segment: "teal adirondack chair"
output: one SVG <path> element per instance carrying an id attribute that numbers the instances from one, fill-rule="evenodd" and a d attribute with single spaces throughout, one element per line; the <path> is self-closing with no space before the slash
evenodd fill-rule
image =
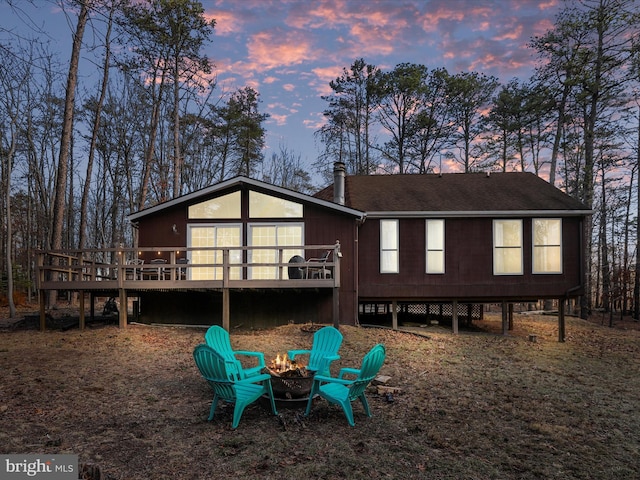
<path id="1" fill-rule="evenodd" d="M 271 383 L 271 378 L 269 374 L 264 374 L 245 377 L 239 361 L 235 360 L 226 360 L 210 347 L 203 343 L 195 347 L 193 354 L 195 362 L 201 374 L 211 386 L 214 392 L 214 396 L 211 406 L 208 421 L 212 421 L 219 399 L 235 404 L 232 425 L 233 429 L 237 428 L 243 413 L 246 407 L 256 401 L 265 394 L 269 397 L 273 414 L 277 414 Z"/>
<path id="2" fill-rule="evenodd" d="M 264 354 L 260 352 L 238 350 L 234 351 L 231 345 L 229 334 L 225 329 L 215 324 L 209 328 L 205 334 L 205 343 L 221 355 L 226 361 L 237 360 L 237 355 L 256 357 L 258 365 L 256 366 L 244 368 L 244 375 L 248 377 L 261 374 L 265 366 Z"/>
<path id="3" fill-rule="evenodd" d="M 318 394 L 329 402 L 341 406 L 350 425 L 355 425 L 351 403 L 357 399 L 362 403 L 367 416 L 372 417 L 365 394 L 365 391 L 370 382 L 375 378 L 384 362 L 386 354 L 383 344 L 377 344 L 365 355 L 360 369 L 346 368 L 341 369 L 337 378 L 320 375 L 315 376 L 304 416 L 309 416 L 314 396 Z M 348 374 L 355 375 L 356 379 L 348 380 L 343 377 Z"/>
<path id="4" fill-rule="evenodd" d="M 331 362 L 340 358 L 337 352 L 341 345 L 343 338 L 342 334 L 335 328 L 331 326 L 326 326 L 317 331 L 314 335 L 311 350 L 291 350 L 287 352 L 288 358 L 293 361 L 297 355 L 309 355 L 308 363 L 306 367 L 307 371 L 318 374 L 326 375 L 330 375 L 330 368 Z"/>

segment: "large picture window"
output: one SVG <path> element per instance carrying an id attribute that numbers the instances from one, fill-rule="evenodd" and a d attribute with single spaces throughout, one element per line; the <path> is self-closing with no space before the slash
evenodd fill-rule
<path id="1" fill-rule="evenodd" d="M 562 246 L 561 242 L 562 236 L 562 223 L 561 219 L 534 219 L 532 224 L 533 242 L 533 263 L 532 270 L 534 274 L 547 274 L 562 273 Z"/>
<path id="2" fill-rule="evenodd" d="M 198 267 L 197 264 L 223 265 L 223 251 L 216 249 L 206 249 L 198 250 L 197 247 L 214 247 L 218 248 L 229 247 L 238 247 L 242 245 L 242 230 L 240 225 L 234 224 L 222 224 L 218 225 L 191 225 L 188 229 L 188 245 L 197 248 L 189 251 L 189 263 L 193 266 L 187 270 L 191 280 L 223 280 L 223 266 L 216 266 Z M 242 263 L 242 250 L 230 250 L 229 263 Z M 231 267 L 230 272 L 230 279 L 241 279 L 241 267 Z"/>
<path id="3" fill-rule="evenodd" d="M 398 220 L 380 220 L 380 273 L 399 273 L 399 225 Z"/>
<path id="4" fill-rule="evenodd" d="M 501 220 L 493 220 L 493 262 L 495 275 L 523 275 L 523 263 L 522 220 Z"/>
<path id="5" fill-rule="evenodd" d="M 282 249 L 282 262 L 287 262 L 295 255 L 305 255 L 300 247 L 304 244 L 303 232 L 305 226 L 301 223 L 281 223 L 279 224 L 250 224 L 248 233 L 249 237 L 249 245 L 255 247 L 276 247 L 270 248 L 250 249 L 248 262 L 253 264 L 268 263 L 278 263 L 280 260 L 279 256 Z M 249 270 L 249 279 L 278 279 L 278 266 L 251 266 Z M 287 278 L 288 269 L 283 268 L 283 278 Z M 281 248 L 290 246 L 298 248 Z"/>
<path id="6" fill-rule="evenodd" d="M 445 244 L 444 225 L 444 219 L 428 219 L 426 222 L 426 273 L 431 274 L 443 274 L 445 270 L 444 253 Z"/>

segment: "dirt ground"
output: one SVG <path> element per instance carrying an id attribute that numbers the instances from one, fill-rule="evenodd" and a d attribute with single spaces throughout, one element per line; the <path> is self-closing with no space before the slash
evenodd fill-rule
<path id="1" fill-rule="evenodd" d="M 378 342 L 385 344 L 388 356 L 380 373 L 391 377 L 388 385 L 402 389 L 390 398 L 371 391 L 368 396 L 373 417 L 367 418 L 359 404 L 354 405 L 356 427 L 350 427 L 340 409 L 316 398 L 310 417 L 303 417 L 303 408 L 279 407 L 279 416 L 273 416 L 263 401 L 247 408 L 237 429 L 231 430 L 232 408 L 220 405 L 212 422 L 206 421 L 213 394 L 194 366 L 192 349 L 203 340 L 204 329 L 131 325 L 125 329 L 103 323 L 66 330 L 3 329 L 0 333 L 0 453 L 76 453 L 84 469 L 84 478 L 122 480 L 263 478 L 267 479 L 539 479 L 640 479 L 640 330 L 637 322 L 626 320 L 608 328 L 608 319 L 567 319 L 566 343 L 558 343 L 556 316 L 517 314 L 510 335 L 501 335 L 501 321 L 498 315 L 489 315 L 472 331 L 455 335 L 441 327 L 415 328 L 418 334 L 375 328 L 340 327 L 344 337 L 340 360 L 333 364 L 334 375 L 341 366 L 357 367 L 363 355 Z M 232 343 L 236 349 L 263 351 L 267 359 L 292 348 L 310 348 L 312 335 L 296 324 L 263 331 L 232 331 Z"/>

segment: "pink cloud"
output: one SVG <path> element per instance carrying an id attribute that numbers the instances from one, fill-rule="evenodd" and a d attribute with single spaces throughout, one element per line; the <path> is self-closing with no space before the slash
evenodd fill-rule
<path id="1" fill-rule="evenodd" d="M 315 58 L 318 53 L 313 48 L 307 36 L 304 32 L 292 31 L 270 30 L 272 31 L 262 31 L 251 36 L 247 44 L 248 52 L 248 57 L 251 63 L 264 70 L 269 70 L 284 66 L 296 65 Z"/>

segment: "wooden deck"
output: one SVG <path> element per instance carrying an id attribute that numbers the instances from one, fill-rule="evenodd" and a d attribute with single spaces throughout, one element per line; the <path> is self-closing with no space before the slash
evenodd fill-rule
<path id="1" fill-rule="evenodd" d="M 37 251 L 37 286 L 40 297 L 40 328 L 44 331 L 47 292 L 64 290 L 78 292 L 80 305 L 80 326 L 84 329 L 84 308 L 85 294 L 119 297 L 121 305 L 127 305 L 127 298 L 145 291 L 221 291 L 223 296 L 223 326 L 229 329 L 229 294 L 230 290 L 309 289 L 333 289 L 334 302 L 337 302 L 340 279 L 340 245 L 289 246 L 280 248 L 272 247 L 185 248 L 181 247 L 156 247 Z M 208 252 L 211 258 L 222 258 L 220 263 L 184 263 L 182 259 L 191 258 L 191 252 Z M 274 262 L 259 263 L 247 261 L 257 250 L 268 250 L 278 259 Z M 298 251 L 308 260 L 302 263 L 288 263 L 292 251 Z M 120 308 L 119 326 L 125 327 L 127 323 L 127 308 Z M 317 261 L 318 252 L 333 252 L 324 263 Z M 289 272 L 301 278 L 289 278 Z M 333 309 L 337 316 L 337 305 Z M 165 263 L 155 263 L 162 259 Z"/>

